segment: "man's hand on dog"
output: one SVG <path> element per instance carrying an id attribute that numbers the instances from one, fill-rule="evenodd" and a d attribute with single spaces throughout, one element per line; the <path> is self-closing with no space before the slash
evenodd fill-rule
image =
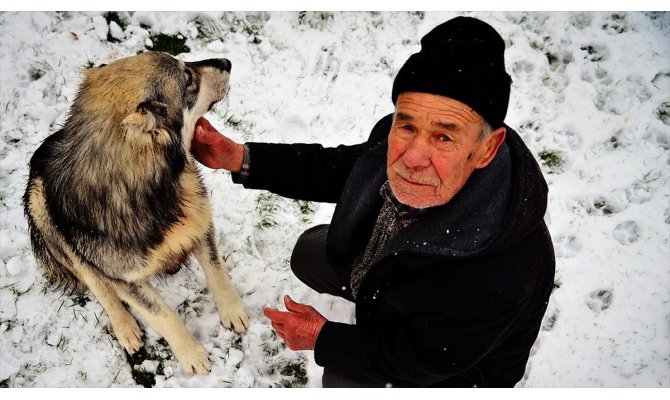
<path id="1" fill-rule="evenodd" d="M 313 350 L 318 336 L 323 326 L 328 321 L 311 306 L 302 304 L 295 302 L 287 295 L 284 300 L 287 311 L 283 312 L 276 309 L 268 308 L 264 308 L 263 312 L 265 316 L 269 318 L 273 327 L 279 336 L 291 350 Z"/>
<path id="2" fill-rule="evenodd" d="M 200 117 L 196 123 L 192 143 L 191 150 L 195 158 L 201 163 L 209 168 L 218 169 L 225 169 L 235 173 L 240 172 L 242 166 L 244 154 L 243 145 L 235 142 L 218 132 L 204 117 Z"/>

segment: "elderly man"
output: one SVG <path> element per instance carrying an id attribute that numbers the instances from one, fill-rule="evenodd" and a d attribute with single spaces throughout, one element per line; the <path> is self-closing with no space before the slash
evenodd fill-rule
<path id="1" fill-rule="evenodd" d="M 221 135 L 204 119 L 199 121 L 193 143 L 194 156 L 208 167 L 231 170 L 235 181 L 249 188 L 268 190 L 290 198 L 337 203 L 331 224 L 313 227 L 299 237 L 290 262 L 295 275 L 318 292 L 341 296 L 356 303 L 356 325 L 328 321 L 314 309 L 285 297 L 286 311 L 267 308 L 263 311 L 278 334 L 292 350 L 313 350 L 316 363 L 324 367 L 323 387 L 465 387 L 513 387 L 522 377 L 552 290 L 555 262 L 551 239 L 543 219 L 548 190 L 537 163 L 516 132 L 504 124 L 509 98 L 511 80 L 504 67 L 504 41 L 491 26 L 475 18 L 459 17 L 439 25 L 421 39 L 421 51 L 411 56 L 396 76 L 391 93 L 396 112 L 379 120 L 365 144 L 327 148 L 314 144 L 237 144 Z"/>

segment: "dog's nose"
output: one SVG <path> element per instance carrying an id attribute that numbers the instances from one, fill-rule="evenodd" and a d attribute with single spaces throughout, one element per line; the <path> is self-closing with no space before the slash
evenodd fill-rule
<path id="1" fill-rule="evenodd" d="M 213 60 L 213 64 L 218 68 L 227 72 L 230 72 L 232 67 L 232 63 L 227 59 L 223 58 L 219 59 L 215 59 Z"/>

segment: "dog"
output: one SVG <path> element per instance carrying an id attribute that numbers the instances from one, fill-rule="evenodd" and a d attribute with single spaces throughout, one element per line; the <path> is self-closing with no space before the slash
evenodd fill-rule
<path id="1" fill-rule="evenodd" d="M 183 62 L 161 52 L 146 52 L 86 70 L 83 79 L 62 129 L 46 138 L 32 156 L 26 191 L 23 198 L 34 256 L 52 285 L 69 293 L 90 291 L 105 309 L 118 342 L 131 355 L 143 346 L 141 329 L 124 304 L 136 311 L 168 344 L 186 373 L 207 374 L 212 369 L 207 352 L 149 283 L 150 278 L 176 272 L 193 255 L 201 265 L 224 327 L 243 333 L 250 323 L 243 302 L 233 287 L 226 267 L 217 249 L 210 202 L 190 149 L 196 120 L 228 94 L 231 63 L 226 59 L 211 59 L 195 62 Z"/>

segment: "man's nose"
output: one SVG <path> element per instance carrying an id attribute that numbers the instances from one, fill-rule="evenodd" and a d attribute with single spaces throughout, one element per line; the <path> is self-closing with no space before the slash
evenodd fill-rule
<path id="1" fill-rule="evenodd" d="M 428 139 L 420 136 L 415 136 L 408 144 L 405 152 L 402 157 L 403 161 L 408 168 L 424 168 L 430 165 L 431 153 L 432 155 L 432 149 Z"/>

